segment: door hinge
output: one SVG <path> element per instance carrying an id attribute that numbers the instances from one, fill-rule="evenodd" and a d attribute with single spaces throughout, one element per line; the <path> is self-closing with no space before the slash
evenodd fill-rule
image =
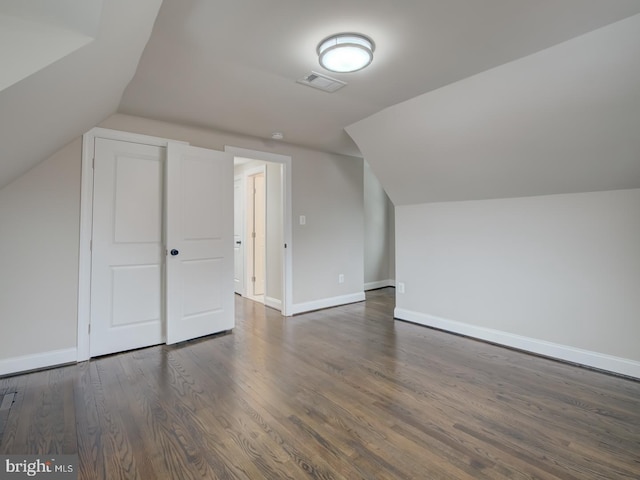
<path id="1" fill-rule="evenodd" d="M 251 281 L 255 283 L 256 279 L 256 278 L 254 275 L 251 279 Z"/>
<path id="2" fill-rule="evenodd" d="M 95 155 L 92 159 L 92 169 L 95 169 Z"/>
<path id="3" fill-rule="evenodd" d="M 90 240 L 90 251 L 92 251 L 92 240 Z"/>
<path id="4" fill-rule="evenodd" d="M 256 238 L 256 232 L 252 232 L 252 238 Z"/>
<path id="5" fill-rule="evenodd" d="M 91 332 L 91 324 L 89 324 L 88 327 L 88 334 L 92 333 Z"/>

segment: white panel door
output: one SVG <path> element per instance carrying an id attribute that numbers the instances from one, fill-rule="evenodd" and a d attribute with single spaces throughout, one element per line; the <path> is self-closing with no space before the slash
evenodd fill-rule
<path id="1" fill-rule="evenodd" d="M 244 257 L 243 232 L 244 216 L 243 181 L 243 177 L 239 175 L 234 178 L 234 292 L 244 296 Z"/>
<path id="2" fill-rule="evenodd" d="M 171 344 L 189 339 L 232 329 L 234 325 L 233 242 L 233 159 L 230 154 L 188 146 L 183 144 L 169 143 L 167 155 L 166 194 L 167 216 L 167 291 L 166 295 L 167 325 L 167 343 Z"/>
<path id="3" fill-rule="evenodd" d="M 162 304 L 164 251 L 163 244 L 163 167 L 165 155 L 165 148 L 97 138 L 95 143 L 91 294 L 90 355 L 95 356 L 158 344 L 164 342 Z"/>

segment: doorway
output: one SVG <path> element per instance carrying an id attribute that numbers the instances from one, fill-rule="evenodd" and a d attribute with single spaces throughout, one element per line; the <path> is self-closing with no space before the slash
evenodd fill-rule
<path id="1" fill-rule="evenodd" d="M 235 186 L 236 195 L 234 195 L 235 241 L 234 264 L 236 293 L 247 298 L 278 310 L 283 310 L 284 272 L 284 258 L 285 244 L 284 240 L 283 181 L 283 168 L 281 164 L 240 157 L 234 157 Z"/>
<path id="2" fill-rule="evenodd" d="M 266 202 L 264 207 L 266 219 L 265 227 L 264 282 L 264 305 L 279 310 L 286 316 L 292 311 L 292 266 L 291 243 L 292 234 L 291 209 L 291 157 L 283 155 L 234 147 L 226 146 L 225 151 L 234 154 L 236 200 L 234 204 L 235 216 L 235 257 L 239 260 L 235 262 L 236 294 L 250 298 L 247 276 L 247 246 L 252 244 L 246 233 L 251 231 L 244 216 L 247 208 L 246 177 L 264 172 L 264 178 Z M 242 267 L 246 275 L 239 272 Z"/>

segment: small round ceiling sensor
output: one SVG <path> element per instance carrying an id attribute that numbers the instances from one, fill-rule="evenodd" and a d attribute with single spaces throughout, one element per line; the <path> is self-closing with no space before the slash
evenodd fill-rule
<path id="1" fill-rule="evenodd" d="M 284 136 L 282 132 L 274 132 L 271 134 L 271 138 L 275 140 L 281 140 L 285 137 Z"/>

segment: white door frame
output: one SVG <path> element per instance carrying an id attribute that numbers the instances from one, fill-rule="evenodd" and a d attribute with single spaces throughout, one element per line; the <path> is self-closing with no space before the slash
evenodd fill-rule
<path id="1" fill-rule="evenodd" d="M 283 284 L 282 315 L 287 316 L 293 315 L 292 300 L 293 279 L 292 270 L 292 157 L 290 156 L 255 150 L 225 145 L 224 151 L 231 154 L 236 157 L 240 157 L 269 162 L 277 163 L 283 165 L 283 202 L 284 206 L 283 219 L 283 229 L 284 248 L 283 263 Z"/>
<path id="2" fill-rule="evenodd" d="M 95 138 L 100 138 L 164 147 L 168 147 L 169 143 L 184 144 L 188 143 L 150 136 L 96 127 L 83 135 L 81 174 L 80 225 L 79 260 L 78 313 L 77 346 L 77 362 L 89 360 L 90 356 L 90 335 L 89 331 L 91 311 L 91 248 L 93 213 L 93 167 Z"/>

